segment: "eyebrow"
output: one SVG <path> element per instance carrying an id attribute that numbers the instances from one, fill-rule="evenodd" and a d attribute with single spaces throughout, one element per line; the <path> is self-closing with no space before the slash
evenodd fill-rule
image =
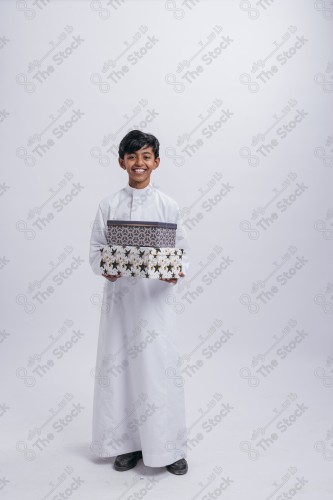
<path id="1" fill-rule="evenodd" d="M 146 154 L 150 155 L 153 154 L 149 151 L 144 151 L 143 154 L 145 154 L 146 156 Z M 134 153 L 128 153 L 128 155 L 136 155 L 136 152 L 132 152 Z"/>

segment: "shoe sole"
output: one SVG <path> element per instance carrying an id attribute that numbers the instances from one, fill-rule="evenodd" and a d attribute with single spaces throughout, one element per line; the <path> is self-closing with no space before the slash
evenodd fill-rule
<path id="1" fill-rule="evenodd" d="M 176 475 L 183 475 L 187 473 L 188 469 L 188 468 L 187 466 L 185 470 L 175 471 L 171 469 L 170 470 L 167 466 L 167 470 L 172 473 Z"/>
<path id="2" fill-rule="evenodd" d="M 117 471 L 123 471 L 130 470 L 130 469 L 135 467 L 137 464 L 137 462 L 132 465 L 128 467 L 123 467 L 115 465 L 114 464 L 114 469 Z"/>

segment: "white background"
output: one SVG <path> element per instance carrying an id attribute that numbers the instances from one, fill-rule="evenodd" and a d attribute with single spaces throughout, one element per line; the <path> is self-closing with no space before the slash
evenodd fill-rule
<path id="1" fill-rule="evenodd" d="M 333 434 L 332 419 L 333 218 L 332 189 L 333 9 L 329 0 L 194 1 L 55 1 L 0 2 L 0 125 L 1 159 L 0 197 L 2 232 L 0 256 L 1 302 L 0 346 L 2 381 L 0 421 L 2 455 L 0 489 L 3 499 L 78 498 L 82 499 L 155 498 L 195 499 L 222 498 L 251 500 L 293 498 L 328 500 L 332 497 Z M 104 279 L 93 274 L 88 263 L 90 229 L 100 200 L 128 183 L 126 173 L 118 166 L 117 149 L 121 138 L 134 127 L 159 137 L 161 164 L 152 175 L 153 184 L 180 203 L 192 248 L 190 272 L 175 294 L 170 284 L 170 307 L 177 307 L 189 437 L 188 474 L 178 478 L 162 468 L 146 468 L 141 460 L 133 470 L 121 474 L 112 469 L 114 458 L 95 460 L 90 449 L 94 370 Z"/>

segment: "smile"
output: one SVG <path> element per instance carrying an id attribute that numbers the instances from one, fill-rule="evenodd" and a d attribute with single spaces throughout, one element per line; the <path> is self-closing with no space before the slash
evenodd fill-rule
<path id="1" fill-rule="evenodd" d="M 146 169 L 138 168 L 134 168 L 133 171 L 138 173 L 142 173 L 146 171 Z"/>

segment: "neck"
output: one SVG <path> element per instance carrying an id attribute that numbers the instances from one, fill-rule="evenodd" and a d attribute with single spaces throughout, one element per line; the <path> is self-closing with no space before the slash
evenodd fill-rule
<path id="1" fill-rule="evenodd" d="M 129 186 L 136 189 L 143 189 L 147 187 L 150 183 L 150 182 L 149 178 L 148 180 L 140 182 L 131 181 L 131 183 L 129 180 Z"/>

